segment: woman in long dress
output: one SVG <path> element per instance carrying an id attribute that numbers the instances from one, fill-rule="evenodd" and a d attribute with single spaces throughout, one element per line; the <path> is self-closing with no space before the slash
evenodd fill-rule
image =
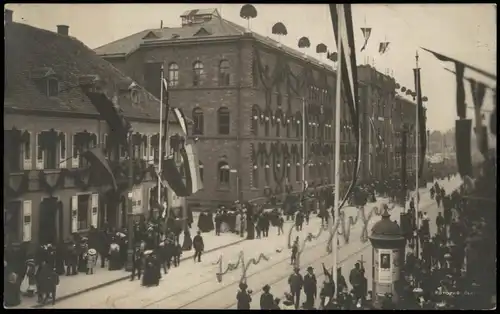
<path id="1" fill-rule="evenodd" d="M 142 284 L 143 286 L 148 287 L 152 286 L 154 283 L 154 262 L 151 256 L 152 252 L 151 250 L 148 250 L 144 252 L 144 257 L 145 261 L 144 266 L 144 271 L 143 275 Z"/>
<path id="2" fill-rule="evenodd" d="M 26 274 L 22 283 L 21 284 L 22 290 L 25 291 L 26 296 L 31 297 L 33 297 L 36 290 L 36 281 L 35 277 L 36 271 L 36 267 L 34 259 L 29 258 L 26 262 Z"/>

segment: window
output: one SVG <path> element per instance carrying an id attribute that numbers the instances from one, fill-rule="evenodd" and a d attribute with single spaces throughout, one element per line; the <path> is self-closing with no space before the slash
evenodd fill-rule
<path id="1" fill-rule="evenodd" d="M 57 133 L 53 131 L 44 131 L 38 134 L 37 135 L 37 169 L 57 169 L 59 159 L 57 153 L 57 148 L 59 141 L 57 137 Z"/>
<path id="2" fill-rule="evenodd" d="M 301 179 L 302 170 L 300 162 L 297 160 L 296 159 L 295 167 L 296 181 L 299 182 L 303 179 Z"/>
<path id="3" fill-rule="evenodd" d="M 277 119 L 276 122 L 275 126 L 276 130 L 276 137 L 280 137 L 281 135 L 281 121 L 279 121 L 277 120 L 282 118 L 275 118 Z M 280 113 L 280 115 L 278 117 L 282 115 Z"/>
<path id="4" fill-rule="evenodd" d="M 286 165 L 285 163 L 286 169 L 286 180 L 289 184 L 290 183 L 291 175 L 291 166 L 290 161 L 287 161 Z"/>
<path id="5" fill-rule="evenodd" d="M 48 94 L 47 94 L 49 97 L 58 96 L 59 90 L 59 83 L 57 79 L 51 78 L 47 80 L 47 90 Z"/>
<path id="6" fill-rule="evenodd" d="M 199 108 L 194 108 L 193 111 L 192 116 L 194 124 L 193 127 L 193 135 L 203 135 L 204 131 L 204 118 L 203 111 Z"/>
<path id="7" fill-rule="evenodd" d="M 270 167 L 268 162 L 266 160 L 264 171 L 265 181 L 265 185 L 268 186 L 270 185 Z"/>
<path id="8" fill-rule="evenodd" d="M 252 109 L 251 124 L 251 130 L 252 134 L 258 136 L 258 131 L 259 117 L 259 113 L 260 111 L 257 105 L 254 105 Z"/>
<path id="9" fill-rule="evenodd" d="M 264 131 L 266 132 L 264 132 L 266 137 L 269 136 L 270 129 L 270 125 L 269 118 L 267 114 L 265 114 Z"/>
<path id="10" fill-rule="evenodd" d="M 21 223 L 22 205 L 21 201 L 11 201 L 13 202 L 8 202 L 4 204 L 4 243 L 8 244 L 17 243 L 21 242 L 21 237 L 22 233 L 21 228 Z"/>
<path id="11" fill-rule="evenodd" d="M 78 226 L 78 230 L 85 230 L 89 228 L 89 220 L 90 200 L 90 196 L 89 194 L 85 194 L 83 195 L 78 195 L 77 220 Z"/>
<path id="12" fill-rule="evenodd" d="M 179 68 L 177 64 L 175 63 L 171 63 L 168 67 L 168 85 L 173 87 L 178 86 L 179 80 Z"/>
<path id="13" fill-rule="evenodd" d="M 204 77 L 204 67 L 202 62 L 198 61 L 196 61 L 193 65 L 193 86 L 200 86 L 201 84 L 201 82 Z"/>
<path id="14" fill-rule="evenodd" d="M 62 168 L 66 168 L 67 151 L 66 142 L 66 134 L 64 133 L 59 133 L 59 167 Z"/>
<path id="15" fill-rule="evenodd" d="M 229 186 L 230 178 L 230 168 L 227 162 L 221 161 L 218 165 L 218 179 L 219 185 L 224 186 Z"/>
<path id="16" fill-rule="evenodd" d="M 298 113 L 297 112 L 295 121 L 296 121 L 295 125 L 296 137 L 299 138 L 302 136 L 302 117 L 300 113 Z"/>
<path id="17" fill-rule="evenodd" d="M 258 188 L 259 186 L 259 170 L 257 165 L 253 165 L 252 172 L 252 187 L 254 188 Z"/>
<path id="18" fill-rule="evenodd" d="M 287 116 L 286 127 L 286 136 L 288 139 L 291 135 L 291 126 L 292 120 L 288 117 Z"/>
<path id="19" fill-rule="evenodd" d="M 225 107 L 221 107 L 218 111 L 218 133 L 221 135 L 229 135 L 230 131 L 230 114 L 229 109 Z"/>
<path id="20" fill-rule="evenodd" d="M 199 169 L 200 179 L 203 184 L 204 181 L 204 166 L 202 162 L 200 160 L 199 162 Z"/>
<path id="21" fill-rule="evenodd" d="M 7 172 L 17 172 L 22 170 L 22 161 L 23 157 L 22 148 L 22 143 L 18 141 L 18 134 L 20 135 L 21 131 L 15 130 L 4 130 L 4 137 L 5 141 L 4 148 L 4 156 L 6 157 L 4 160 L 4 166 Z"/>
<path id="22" fill-rule="evenodd" d="M 218 82 L 219 86 L 226 86 L 230 85 L 230 75 L 229 71 L 230 69 L 229 62 L 226 60 L 222 60 L 219 65 L 219 71 Z"/>

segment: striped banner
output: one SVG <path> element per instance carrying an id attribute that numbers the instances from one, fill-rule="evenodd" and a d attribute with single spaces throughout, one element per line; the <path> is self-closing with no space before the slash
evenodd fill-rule
<path id="1" fill-rule="evenodd" d="M 173 112 L 177 122 L 178 122 L 183 132 L 183 135 L 186 136 L 187 134 L 187 125 L 185 117 L 182 111 L 178 108 L 173 108 Z"/>
<path id="2" fill-rule="evenodd" d="M 199 190 L 203 189 L 203 184 L 201 180 L 198 155 L 196 146 L 191 144 L 187 144 L 185 147 L 188 158 L 189 165 L 191 177 L 192 186 L 192 190 L 191 193 L 193 194 L 197 192 Z"/>

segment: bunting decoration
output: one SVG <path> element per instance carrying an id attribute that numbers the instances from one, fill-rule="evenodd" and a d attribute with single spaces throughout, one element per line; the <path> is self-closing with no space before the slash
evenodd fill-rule
<path id="1" fill-rule="evenodd" d="M 362 51 L 361 52 L 365 50 L 367 44 L 371 34 L 371 28 L 361 28 L 362 34 L 363 32 L 364 39 L 364 43 L 360 51 Z"/>
<path id="2" fill-rule="evenodd" d="M 342 48 L 341 54 L 338 58 L 342 58 L 341 67 L 342 86 L 353 125 L 354 134 L 356 141 L 356 148 L 357 152 L 352 175 L 352 180 L 346 194 L 339 207 L 341 209 L 350 196 L 356 184 L 360 168 L 360 157 L 361 153 L 360 136 L 360 127 L 359 122 L 357 74 L 355 47 L 351 8 L 351 4 L 329 4 L 332 23 L 336 42 L 341 42 Z M 339 21 L 343 24 L 342 31 L 340 34 L 338 27 Z"/>
<path id="3" fill-rule="evenodd" d="M 483 102 L 486 91 L 486 85 L 473 79 L 470 79 L 471 92 L 474 105 L 474 109 L 476 122 L 476 126 L 475 131 L 477 139 L 478 148 L 481 153 L 484 157 L 487 157 L 488 150 L 487 133 L 486 127 L 483 124 L 481 112 L 481 107 L 483 106 Z"/>
<path id="4" fill-rule="evenodd" d="M 387 52 L 390 42 L 381 42 L 379 45 L 379 52 L 382 56 L 385 52 Z"/>

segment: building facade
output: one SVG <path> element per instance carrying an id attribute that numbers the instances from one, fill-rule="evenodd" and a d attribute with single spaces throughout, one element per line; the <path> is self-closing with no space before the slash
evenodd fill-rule
<path id="1" fill-rule="evenodd" d="M 127 202 L 131 204 L 134 215 L 149 214 L 151 209 L 150 194 L 156 184 L 153 162 L 158 159 L 158 132 L 159 100 L 98 56 L 90 49 L 69 34 L 68 26 L 58 26 L 58 32 L 53 32 L 14 22 L 12 10 L 6 14 L 5 37 L 6 57 L 4 111 L 4 242 L 11 245 L 26 243 L 33 247 L 40 244 L 68 241 L 74 233 L 86 234 L 91 226 L 102 228 L 106 222 L 110 227 L 123 228 L 127 221 Z M 110 104 L 118 104 L 132 124 L 133 176 L 133 187 L 131 195 L 127 171 L 127 148 L 113 142 L 108 125 L 94 108 Z M 102 169 L 93 167 L 92 160 L 82 157 L 84 152 L 96 148 L 102 152 L 104 162 L 108 163 L 116 178 L 117 191 Z M 89 89 L 101 95 L 109 104 L 96 103 L 87 94 Z M 180 133 L 179 128 L 172 120 L 170 134 Z M 168 200 L 183 207 L 183 200 Z"/>
<path id="2" fill-rule="evenodd" d="M 304 180 L 311 186 L 323 186 L 333 183 L 335 75 L 333 68 L 267 37 L 251 32 L 236 24 L 221 18 L 216 10 L 193 10 L 182 14 L 182 27 L 146 30 L 95 49 L 99 55 L 129 75 L 156 96 L 161 92 L 155 80 L 163 66 L 169 85 L 169 101 L 172 106 L 180 107 L 194 121 L 189 135 L 197 140 L 205 188 L 188 199 L 193 208 L 207 209 L 236 200 L 255 200 L 264 198 L 270 194 L 280 195 L 288 191 L 300 191 Z M 341 120 L 341 174 L 343 185 L 348 186 L 356 156 L 355 143 L 348 110 L 344 105 Z M 365 115 L 362 124 L 362 178 L 369 178 L 369 170 L 366 165 L 369 158 L 367 131 L 368 115 L 372 90 L 376 89 L 368 76 L 360 81 L 360 111 Z M 302 172 L 303 153 L 306 161 L 304 178 Z"/>

